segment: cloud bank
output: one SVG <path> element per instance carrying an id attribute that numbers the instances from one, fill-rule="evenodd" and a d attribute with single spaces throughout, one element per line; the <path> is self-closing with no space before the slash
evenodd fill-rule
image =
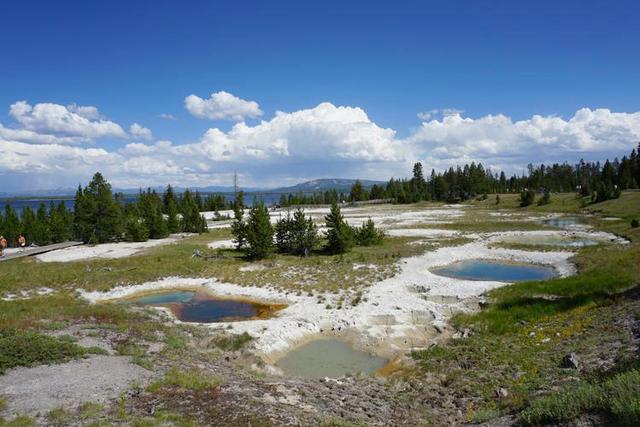
<path id="1" fill-rule="evenodd" d="M 422 161 L 426 169 L 440 169 L 472 161 L 481 161 L 485 166 L 517 173 L 530 162 L 576 161 L 581 157 L 602 159 L 628 152 L 640 139 L 640 113 L 619 113 L 604 109 L 580 109 L 570 118 L 535 115 L 525 120 L 515 121 L 503 114 L 473 118 L 465 117 L 457 110 L 439 110 L 427 116 L 419 128 L 405 138 L 398 138 L 395 130 L 379 126 L 360 108 L 322 103 L 312 108 L 289 112 L 277 111 L 272 118 L 253 125 L 240 121 L 225 131 L 215 127 L 205 130 L 197 140 L 187 143 L 155 140 L 151 130 L 135 122 L 125 132 L 121 126 L 103 117 L 95 107 L 64 106 L 55 104 L 37 104 L 33 106 L 22 100 L 10 106 L 10 116 L 16 120 L 16 126 L 8 127 L 0 124 L 0 175 L 8 186 L 24 189 L 74 186 L 85 181 L 97 170 L 102 171 L 114 185 L 121 187 L 172 184 L 190 186 L 229 185 L 234 171 L 240 173 L 242 185 L 271 187 L 319 177 L 356 177 L 376 179 L 408 176 L 413 162 Z M 100 138 L 118 138 L 129 142 L 121 148 L 110 150 L 99 146 Z M 246 115 L 227 109 L 227 117 Z M 94 146 L 87 147 L 85 142 L 93 142 Z"/>

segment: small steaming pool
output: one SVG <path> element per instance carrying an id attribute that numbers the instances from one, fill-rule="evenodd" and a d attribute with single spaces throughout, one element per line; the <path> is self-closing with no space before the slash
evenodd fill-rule
<path id="1" fill-rule="evenodd" d="M 351 374 L 361 373 L 371 375 L 388 364 L 388 360 L 355 349 L 345 342 L 334 339 L 320 339 L 306 344 L 292 351 L 276 362 L 277 366 L 288 376 L 312 379 L 317 379 L 326 377 L 336 378 Z"/>
<path id="2" fill-rule="evenodd" d="M 485 260 L 474 259 L 455 262 L 451 264 L 431 269 L 431 272 L 437 275 L 468 280 L 500 281 L 505 282 L 513 282 L 535 280 L 544 280 L 552 278 L 557 275 L 556 271 L 551 267 L 529 264 L 524 264 Z"/>
<path id="3" fill-rule="evenodd" d="M 583 224 L 580 218 L 576 217 L 566 216 L 568 217 L 559 217 L 543 220 L 544 224 L 550 225 L 554 227 L 565 229 L 569 229 L 582 226 Z"/>
<path id="4" fill-rule="evenodd" d="M 128 303 L 147 306 L 164 307 L 170 310 L 178 320 L 185 322 L 208 323 L 235 321 L 271 317 L 277 311 L 285 307 L 281 305 L 271 305 L 242 300 L 220 298 L 203 291 L 183 290 L 167 290 L 167 291 L 131 297 L 126 299 Z"/>

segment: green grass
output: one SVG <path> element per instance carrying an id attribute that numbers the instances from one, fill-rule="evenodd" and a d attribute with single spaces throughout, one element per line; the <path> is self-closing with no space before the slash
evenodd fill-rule
<path id="1" fill-rule="evenodd" d="M 38 424 L 31 418 L 27 416 L 20 416 L 8 421 L 0 417 L 0 427 L 34 427 Z"/>
<path id="2" fill-rule="evenodd" d="M 72 413 L 68 411 L 63 408 L 57 408 L 50 411 L 47 415 L 47 421 L 49 425 L 56 427 L 62 427 L 68 425 L 71 421 L 73 417 Z"/>
<path id="3" fill-rule="evenodd" d="M 600 384 L 583 382 L 565 389 L 557 393 L 534 400 L 528 408 L 521 412 L 520 419 L 524 425 L 540 425 L 554 423 L 565 423 L 576 419 L 587 413 L 606 415 L 609 420 L 621 425 L 635 425 L 640 419 L 640 370 L 633 369 L 626 372 L 621 373 Z"/>
<path id="4" fill-rule="evenodd" d="M 176 368 L 171 368 L 165 375 L 163 379 L 155 382 L 148 386 L 147 391 L 152 393 L 156 393 L 165 388 L 175 388 L 188 391 L 201 392 L 213 392 L 220 384 L 219 378 L 210 372 L 205 370 L 200 369 L 180 370 Z"/>
<path id="5" fill-rule="evenodd" d="M 208 347 L 213 347 L 221 349 L 227 351 L 237 351 L 244 347 L 245 345 L 253 339 L 247 332 L 245 332 L 239 335 L 231 335 L 227 334 L 219 336 L 214 338 L 209 342 Z"/>

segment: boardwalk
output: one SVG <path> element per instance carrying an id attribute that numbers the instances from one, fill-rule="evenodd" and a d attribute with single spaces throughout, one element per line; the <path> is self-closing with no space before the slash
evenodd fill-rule
<path id="1" fill-rule="evenodd" d="M 43 246 L 31 247 L 26 248 L 26 250 L 22 251 L 12 251 L 8 253 L 5 252 L 5 257 L 0 258 L 0 262 L 23 257 L 32 256 L 48 252 L 59 249 L 63 249 L 69 247 L 81 245 L 84 243 L 80 242 L 64 242 L 55 244 Z"/>

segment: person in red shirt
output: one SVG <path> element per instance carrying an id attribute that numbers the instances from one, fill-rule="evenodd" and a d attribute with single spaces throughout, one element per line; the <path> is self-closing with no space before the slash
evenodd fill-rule
<path id="1" fill-rule="evenodd" d="M 5 236 L 0 235 L 0 257 L 3 257 L 4 255 L 4 250 L 7 246 L 7 240 L 3 237 Z"/>
<path id="2" fill-rule="evenodd" d="M 21 250 L 24 251 L 26 247 L 26 239 L 21 233 L 18 238 L 18 245 Z"/>

